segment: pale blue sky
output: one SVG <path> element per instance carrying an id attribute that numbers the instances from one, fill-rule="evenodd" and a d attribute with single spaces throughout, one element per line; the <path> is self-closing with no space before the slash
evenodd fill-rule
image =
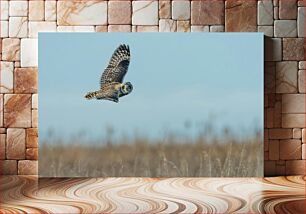
<path id="1" fill-rule="evenodd" d="M 217 116 L 214 120 L 217 130 L 225 126 L 229 127 L 238 134 L 247 133 L 255 127 L 263 130 L 263 33 L 258 33 L 39 33 L 39 129 L 41 138 L 46 137 L 47 129 L 52 128 L 59 136 L 70 136 L 82 130 L 86 131 L 90 137 L 95 138 L 103 136 L 105 127 L 109 125 L 115 128 L 118 135 L 123 134 L 133 136 L 135 132 L 153 137 L 158 137 L 167 130 L 179 131 L 184 129 L 184 123 L 187 119 L 193 125 L 207 122 L 212 114 Z M 131 50 L 131 61 L 128 72 L 123 81 L 130 81 L 134 87 L 133 93 L 120 99 L 120 103 L 114 103 L 109 101 L 87 100 L 83 98 L 86 93 L 98 89 L 100 76 L 107 64 L 114 50 L 122 43 L 129 45 Z M 193 131 L 193 136 L 198 131 Z"/>

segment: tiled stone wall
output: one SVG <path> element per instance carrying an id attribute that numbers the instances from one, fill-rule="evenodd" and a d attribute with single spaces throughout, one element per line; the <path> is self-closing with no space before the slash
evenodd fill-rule
<path id="1" fill-rule="evenodd" d="M 37 120 L 38 116 L 37 93 L 37 32 L 170 32 L 254 32 L 259 31 L 265 33 L 265 96 L 265 150 L 265 176 L 276 175 L 304 174 L 306 153 L 305 104 L 305 72 L 306 68 L 304 51 L 305 23 L 305 1 L 289 0 L 184 0 L 162 0 L 158 1 L 146 0 L 111 0 L 107 1 L 97 0 L 79 0 L 75 1 L 67 0 L 48 0 L 44 1 L 36 0 L 13 0 L 9 1 L 1 0 L 0 45 L 1 52 L 0 125 L 0 158 L 1 174 L 37 174 L 37 151 L 38 143 Z"/>

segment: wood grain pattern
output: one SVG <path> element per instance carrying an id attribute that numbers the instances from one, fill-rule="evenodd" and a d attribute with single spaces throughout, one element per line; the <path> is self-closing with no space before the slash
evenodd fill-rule
<path id="1" fill-rule="evenodd" d="M 189 213 L 281 213 L 295 213 L 293 214 L 305 213 L 305 177 L 301 176 L 297 176 L 266 178 L 167 178 L 163 179 L 147 178 L 44 178 L 39 179 L 33 176 L 5 176 L 0 178 L 1 196 L 1 213 L 19 213 L 23 212 L 32 213 L 146 213 L 172 213 L 176 212 Z"/>

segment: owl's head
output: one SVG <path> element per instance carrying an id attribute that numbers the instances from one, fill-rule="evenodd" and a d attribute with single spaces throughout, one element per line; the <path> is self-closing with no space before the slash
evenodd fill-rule
<path id="1" fill-rule="evenodd" d="M 126 82 L 126 83 L 122 85 L 121 90 L 124 95 L 126 95 L 132 92 L 133 88 L 133 86 L 130 82 Z"/>

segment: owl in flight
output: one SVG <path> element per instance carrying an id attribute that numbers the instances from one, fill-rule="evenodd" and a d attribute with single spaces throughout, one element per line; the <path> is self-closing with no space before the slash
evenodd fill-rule
<path id="1" fill-rule="evenodd" d="M 109 100 L 115 102 L 119 102 L 119 98 L 127 95 L 132 92 L 133 88 L 132 84 L 129 82 L 123 83 L 124 76 L 127 72 L 130 61 L 130 50 L 128 45 L 122 44 L 115 50 L 112 56 L 108 65 L 104 71 L 100 79 L 100 89 L 92 92 L 88 92 L 85 96 L 87 100 L 95 98 L 99 100 Z"/>

